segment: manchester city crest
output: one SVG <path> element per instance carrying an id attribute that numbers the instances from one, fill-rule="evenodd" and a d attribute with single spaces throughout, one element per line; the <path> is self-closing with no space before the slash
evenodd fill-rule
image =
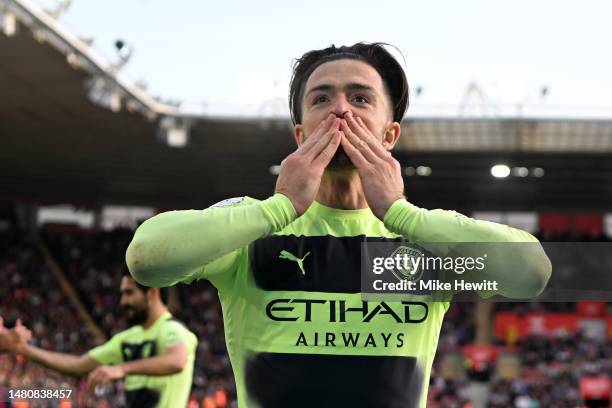
<path id="1" fill-rule="evenodd" d="M 399 246 L 390 256 L 389 258 L 398 259 L 391 271 L 395 275 L 398 280 L 403 281 L 401 280 L 416 281 L 422 278 L 423 270 L 424 254 L 418 249 L 413 247 Z"/>

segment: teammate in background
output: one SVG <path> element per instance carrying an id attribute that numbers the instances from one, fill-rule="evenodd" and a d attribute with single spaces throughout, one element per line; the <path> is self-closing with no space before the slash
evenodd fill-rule
<path id="1" fill-rule="evenodd" d="M 88 375 L 88 387 L 93 391 L 98 386 L 112 380 L 125 379 L 126 406 L 137 408 L 169 408 L 186 406 L 191 388 L 197 341 L 197 337 L 182 324 L 173 318 L 163 301 L 168 289 L 148 288 L 140 285 L 129 276 L 123 276 L 120 287 L 121 295 L 120 305 L 132 327 L 113 336 L 110 340 L 80 356 L 45 350 L 28 344 L 24 335 L 19 340 L 13 335 L 8 346 L 12 352 L 22 354 L 33 361 L 51 369 L 67 375 L 80 376 Z"/>
<path id="2" fill-rule="evenodd" d="M 352 46 L 331 47 L 306 53 L 296 62 L 290 87 L 290 105 L 297 149 L 282 161 L 274 195 L 262 201 L 246 197 L 227 200 L 204 210 L 174 211 L 157 215 L 140 225 L 125 255 L 131 274 L 142 284 L 158 287 L 207 278 L 217 287 L 223 308 L 226 340 L 236 380 L 239 407 L 425 407 L 429 378 L 443 317 L 449 305 L 448 301 L 433 302 L 363 301 L 360 283 L 361 243 L 389 240 L 419 242 L 530 242 L 534 245 L 509 245 L 500 266 L 491 271 L 504 296 L 526 298 L 540 294 L 550 277 L 551 265 L 537 240 L 526 232 L 498 224 L 471 219 L 452 211 L 420 209 L 405 199 L 401 166 L 390 153 L 400 137 L 401 121 L 408 105 L 408 85 L 403 69 L 382 44 L 359 43 Z"/>

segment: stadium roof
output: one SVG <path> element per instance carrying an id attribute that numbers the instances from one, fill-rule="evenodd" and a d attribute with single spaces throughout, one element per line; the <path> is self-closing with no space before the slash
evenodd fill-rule
<path id="1" fill-rule="evenodd" d="M 273 190 L 275 179 L 269 168 L 279 163 L 294 148 L 289 118 L 221 118 L 185 115 L 151 97 L 137 87 L 121 80 L 116 68 L 97 57 L 85 42 L 64 31 L 51 17 L 33 8 L 25 0 L 0 0 L 4 34 L 0 34 L 0 173 L 0 198 L 43 202 L 71 202 L 91 206 L 106 204 L 149 205 L 168 208 L 203 207 L 223 198 L 241 195 L 267 197 Z M 407 192 L 414 203 L 429 207 L 442 207 L 466 210 L 579 210 L 610 211 L 612 204 L 612 120 L 577 120 L 497 118 L 420 118 L 406 120 L 402 125 L 404 134 L 394 153 L 405 168 Z M 489 170 L 496 162 L 529 169 L 526 177 L 492 178 Z M 172 133 L 188 137 L 187 147 L 170 147 L 166 142 Z M 533 177 L 534 171 L 535 167 L 543 169 L 545 177 Z M 10 27 L 12 17 L 17 25 Z"/>

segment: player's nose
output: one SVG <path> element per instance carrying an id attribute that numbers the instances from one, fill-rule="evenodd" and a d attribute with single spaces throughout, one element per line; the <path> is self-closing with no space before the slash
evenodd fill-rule
<path id="1" fill-rule="evenodd" d="M 343 118 L 345 113 L 349 111 L 351 107 L 347 99 L 343 96 L 340 96 L 335 99 L 335 103 L 333 104 L 331 113 L 335 115 L 339 118 Z"/>

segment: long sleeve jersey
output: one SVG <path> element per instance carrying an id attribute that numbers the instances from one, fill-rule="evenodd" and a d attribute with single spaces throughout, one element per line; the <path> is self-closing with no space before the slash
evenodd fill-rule
<path id="1" fill-rule="evenodd" d="M 174 211 L 157 215 L 140 226 L 127 253 L 127 262 L 136 279 L 149 286 L 163 286 L 207 278 L 218 290 L 223 312 L 226 342 L 234 373 L 240 407 L 425 407 L 430 373 L 444 315 L 449 306 L 448 301 L 369 301 L 363 299 L 360 287 L 361 244 L 365 242 L 396 241 L 429 242 L 538 242 L 526 232 L 490 222 L 474 220 L 451 211 L 421 209 L 403 199 L 395 201 L 381 222 L 369 209 L 343 210 L 327 207 L 315 201 L 303 215 L 298 218 L 289 199 L 280 193 L 261 201 L 246 197 L 227 200 L 205 210 Z M 536 249 L 512 255 L 512 280 L 521 282 L 518 288 L 540 291 L 550 274 L 550 262 L 537 244 Z"/>

